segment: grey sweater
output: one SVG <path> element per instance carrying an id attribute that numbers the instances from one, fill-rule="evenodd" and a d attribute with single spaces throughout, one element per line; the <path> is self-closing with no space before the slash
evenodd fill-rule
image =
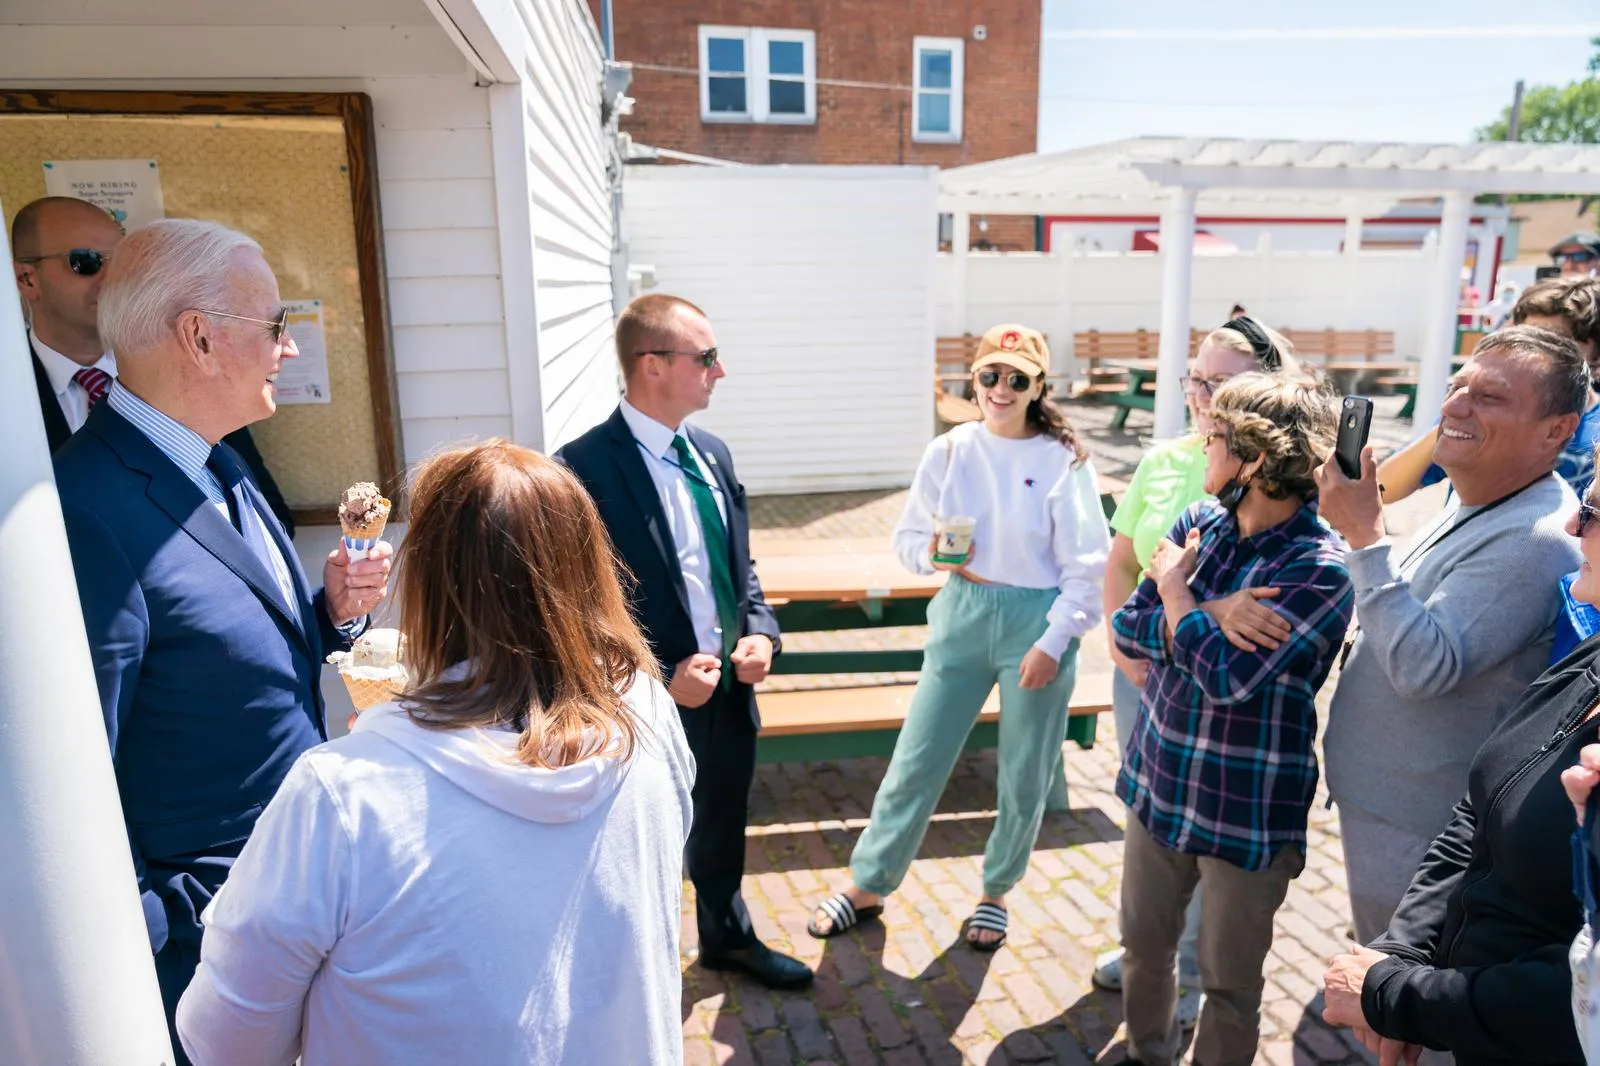
<path id="1" fill-rule="evenodd" d="M 1471 759 L 1496 723 L 1548 664 L 1559 603 L 1558 579 L 1580 565 L 1577 543 L 1563 528 L 1577 501 L 1563 480 L 1552 476 L 1468 522 L 1475 508 L 1452 503 L 1403 547 L 1382 543 L 1346 555 L 1356 594 L 1357 638 L 1336 686 L 1324 741 L 1329 790 L 1338 805 L 1359 810 L 1420 837 L 1431 838 L 1449 823 L 1453 807 L 1465 793 Z M 1398 572 L 1411 551 L 1465 520 L 1463 525 Z"/>

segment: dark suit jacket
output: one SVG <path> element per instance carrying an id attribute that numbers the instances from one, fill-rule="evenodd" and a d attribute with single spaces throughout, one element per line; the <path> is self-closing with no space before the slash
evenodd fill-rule
<path id="1" fill-rule="evenodd" d="M 267 567 L 253 555 L 233 526 L 163 452 L 108 404 L 101 404 L 55 456 L 55 470 L 90 648 L 152 946 L 158 952 L 169 938 L 198 941 L 198 916 L 297 756 L 326 737 L 320 678 L 325 649 L 347 645 L 327 617 L 322 590 L 313 594 L 287 536 L 271 531 L 291 570 L 299 611 L 291 613 Z M 267 506 L 247 477 L 242 483 L 258 510 Z"/>
<path id="2" fill-rule="evenodd" d="M 289 506 L 267 468 L 264 461 L 247 428 L 242 428 L 223 438 L 240 456 L 268 503 L 272 513 L 277 518 L 292 539 L 295 528 Z M 43 366 L 35 353 L 33 365 L 49 447 L 53 455 L 63 446 L 72 434 Z"/>
<path id="3" fill-rule="evenodd" d="M 632 594 L 633 608 L 666 678 L 677 664 L 699 650 L 689 608 L 686 587 L 668 521 L 644 457 L 619 408 L 606 421 L 560 449 L 555 456 L 577 475 L 595 500 L 617 552 L 637 579 Z M 738 482 L 728 447 L 716 436 L 689 426 L 687 436 L 696 449 L 709 460 L 710 474 L 725 496 L 731 573 L 735 588 L 740 591 L 739 612 L 744 624 L 740 636 L 763 634 L 771 638 L 777 651 L 781 646 L 779 628 L 772 608 L 767 605 L 750 556 L 748 510 L 744 488 Z M 747 702 L 753 719 L 760 725 L 752 686 L 735 684 L 735 694 Z"/>

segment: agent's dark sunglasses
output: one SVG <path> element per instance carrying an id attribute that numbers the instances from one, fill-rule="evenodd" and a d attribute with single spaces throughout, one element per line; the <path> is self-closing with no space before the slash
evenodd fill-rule
<path id="1" fill-rule="evenodd" d="M 76 248 L 68 251 L 39 256 L 18 258 L 19 262 L 36 263 L 49 259 L 65 258 L 72 273 L 87 277 L 97 275 L 110 260 L 110 254 L 91 249 Z"/>
<path id="2" fill-rule="evenodd" d="M 1027 392 L 1031 386 L 1032 378 L 1020 371 L 1013 371 L 1004 376 L 1008 386 L 1013 392 Z M 1001 380 L 1001 373 L 995 370 L 988 369 L 977 372 L 977 381 L 983 388 L 990 389 L 995 388 Z"/>
<path id="3" fill-rule="evenodd" d="M 716 365 L 719 360 L 719 348 L 712 347 L 701 351 L 652 350 L 637 353 L 641 356 L 650 355 L 667 358 L 681 355 L 697 358 L 704 368 L 709 369 Z"/>

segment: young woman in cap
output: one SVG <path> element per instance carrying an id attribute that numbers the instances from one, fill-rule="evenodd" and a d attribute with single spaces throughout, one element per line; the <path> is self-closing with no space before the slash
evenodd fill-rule
<path id="1" fill-rule="evenodd" d="M 947 570 L 951 578 L 930 604 L 928 644 L 915 694 L 865 830 L 851 856 L 852 886 L 819 904 L 808 929 L 814 937 L 830 938 L 882 912 L 884 899 L 898 887 L 920 846 L 931 815 L 984 703 L 997 684 L 1000 690 L 997 817 L 985 851 L 982 898 L 966 925 L 964 937 L 976 950 L 993 951 L 1006 941 L 1005 895 L 1024 875 L 1063 743 L 1079 639 L 1100 622 L 1100 588 L 1109 540 L 1094 471 L 1074 430 L 1047 399 L 1048 350 L 1042 334 L 1019 325 L 1001 325 L 982 336 L 974 362 L 974 387 L 983 420 L 957 426 L 927 447 L 892 540 L 905 567 L 919 573 Z M 965 515 L 975 520 L 971 546 L 952 562 L 935 554 L 938 519 Z"/>

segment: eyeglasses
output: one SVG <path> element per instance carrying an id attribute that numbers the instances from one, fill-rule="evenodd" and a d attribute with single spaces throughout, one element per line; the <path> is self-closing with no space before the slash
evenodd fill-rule
<path id="1" fill-rule="evenodd" d="M 282 343 L 287 331 L 288 308 L 283 308 L 275 320 L 266 320 L 203 308 L 192 308 L 199 313 L 259 324 L 269 327 L 274 343 Z"/>
<path id="2" fill-rule="evenodd" d="M 1576 517 L 1576 536 L 1582 538 L 1590 524 L 1600 515 L 1600 509 L 1585 500 L 1580 500 Z"/>
<path id="3" fill-rule="evenodd" d="M 1217 389 L 1230 380 L 1228 377 L 1210 378 L 1195 376 L 1185 376 L 1180 379 L 1180 387 L 1186 392 L 1192 389 L 1209 397 L 1213 395 Z"/>
<path id="4" fill-rule="evenodd" d="M 1596 253 L 1585 251 L 1561 253 L 1554 257 L 1557 264 L 1568 262 L 1580 264 L 1592 262 L 1596 259 Z"/>
<path id="5" fill-rule="evenodd" d="M 1019 393 L 1028 391 L 1032 384 L 1032 379 L 1025 373 L 1021 371 L 1012 371 L 1006 375 L 1005 380 L 1010 390 Z M 1001 374 L 998 370 L 987 369 L 978 371 L 976 377 L 980 386 L 987 389 L 995 388 L 1001 380 Z"/>
<path id="6" fill-rule="evenodd" d="M 719 350 L 716 346 L 704 350 L 696 351 L 653 350 L 638 353 L 639 357 L 650 355 L 668 358 L 681 355 L 697 358 L 705 369 L 713 368 L 720 360 Z"/>
<path id="7" fill-rule="evenodd" d="M 18 257 L 16 261 L 24 263 L 37 263 L 48 259 L 65 258 L 71 272 L 81 276 L 88 277 L 98 274 L 110 259 L 111 254 L 88 248 L 75 248 L 68 251 L 32 257 Z"/>

